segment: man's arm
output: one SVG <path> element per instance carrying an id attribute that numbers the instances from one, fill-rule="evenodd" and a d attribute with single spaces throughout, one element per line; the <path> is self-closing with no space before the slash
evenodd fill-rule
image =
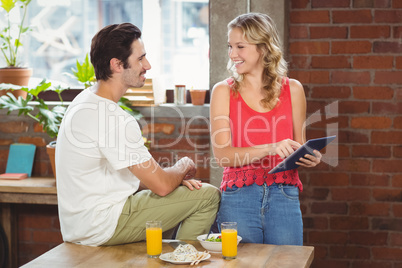
<path id="1" fill-rule="evenodd" d="M 187 180 L 194 176 L 196 171 L 194 163 L 190 158 L 184 157 L 177 162 L 174 166 L 168 168 L 162 169 L 159 165 L 153 158 L 143 163 L 129 167 L 129 170 L 140 180 L 142 185 L 149 189 L 156 194 L 160 196 L 166 196 L 175 189 L 182 183 L 185 178 L 186 180 L 183 184 L 190 188 L 190 190 L 193 185 L 196 189 L 199 184 L 195 181 Z"/>

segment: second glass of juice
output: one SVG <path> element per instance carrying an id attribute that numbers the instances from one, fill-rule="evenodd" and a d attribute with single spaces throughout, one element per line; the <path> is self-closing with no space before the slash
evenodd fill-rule
<path id="1" fill-rule="evenodd" d="M 149 258 L 155 258 L 159 257 L 162 252 L 162 230 L 161 221 L 147 221 L 146 224 L 146 236 L 147 254 Z"/>
<path id="2" fill-rule="evenodd" d="M 237 255 L 237 223 L 235 222 L 223 222 L 221 224 L 222 246 L 222 254 L 224 259 L 236 259 Z"/>

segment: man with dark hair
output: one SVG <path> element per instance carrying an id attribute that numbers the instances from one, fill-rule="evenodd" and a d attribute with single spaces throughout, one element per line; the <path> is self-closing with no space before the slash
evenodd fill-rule
<path id="1" fill-rule="evenodd" d="M 140 31 L 137 27 L 129 23 L 106 26 L 93 37 L 91 48 L 91 60 L 95 70 L 97 82 L 94 86 L 86 89 L 76 97 L 69 107 L 62 122 L 58 137 L 56 151 L 56 171 L 60 225 L 64 241 L 89 245 L 113 245 L 145 240 L 145 222 L 151 220 L 161 220 L 164 233 L 180 224 L 176 238 L 181 239 L 195 240 L 198 235 L 208 232 L 215 218 L 220 199 L 220 193 L 217 188 L 194 179 L 195 165 L 191 159 L 184 157 L 171 167 L 162 169 L 150 154 L 144 144 L 139 126 L 136 120 L 117 105 L 117 101 L 123 96 L 129 87 L 140 87 L 144 85 L 146 71 L 150 69 Z"/>

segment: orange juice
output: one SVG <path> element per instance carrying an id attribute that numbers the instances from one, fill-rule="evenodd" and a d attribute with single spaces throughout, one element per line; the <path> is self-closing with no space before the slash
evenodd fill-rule
<path id="1" fill-rule="evenodd" d="M 158 256 L 161 254 L 162 250 L 162 228 L 156 227 L 151 227 L 146 229 L 146 236 L 147 254 L 150 256 Z"/>
<path id="2" fill-rule="evenodd" d="M 237 255 L 237 230 L 233 229 L 223 229 L 221 233 L 222 235 L 222 255 L 227 258 L 235 258 Z"/>

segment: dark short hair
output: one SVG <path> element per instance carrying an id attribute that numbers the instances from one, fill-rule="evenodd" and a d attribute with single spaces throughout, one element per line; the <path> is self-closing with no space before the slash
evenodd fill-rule
<path id="1" fill-rule="evenodd" d="M 110 61 L 113 57 L 119 59 L 123 64 L 124 69 L 129 67 L 128 58 L 132 52 L 131 46 L 133 42 L 141 37 L 141 32 L 139 28 L 130 23 L 123 23 L 121 24 L 115 24 L 107 26 L 100 30 L 92 39 L 90 55 L 91 61 L 94 67 L 96 78 L 98 80 L 108 80 L 112 75 L 110 67 Z"/>

